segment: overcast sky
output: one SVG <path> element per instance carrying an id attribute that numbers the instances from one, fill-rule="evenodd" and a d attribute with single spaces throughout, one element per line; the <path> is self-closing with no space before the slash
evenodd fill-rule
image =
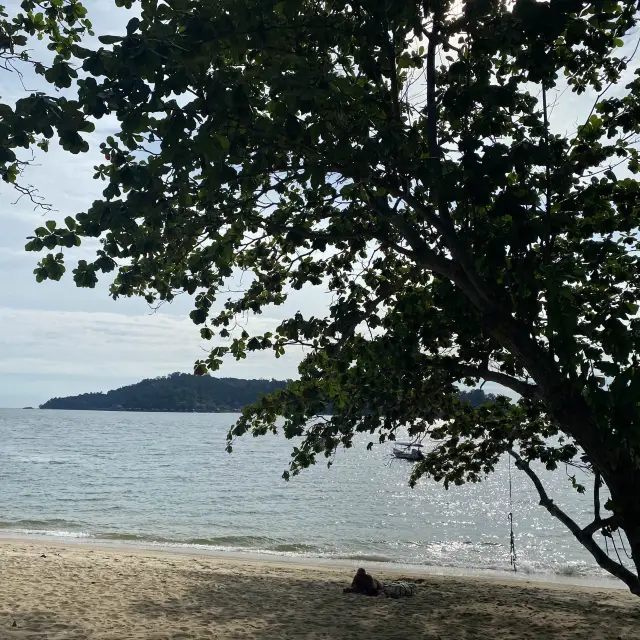
<path id="1" fill-rule="evenodd" d="M 192 304 L 186 297 L 154 314 L 143 300 L 110 300 L 107 279 L 94 290 L 76 289 L 70 276 L 59 282 L 36 283 L 33 274 L 39 255 L 23 251 L 27 237 L 48 218 L 62 219 L 87 209 L 93 200 L 99 197 L 105 184 L 92 179 L 93 167 L 102 160 L 97 147 L 108 135 L 116 131 L 115 120 L 101 119 L 89 140 L 92 150 L 74 157 L 53 145 L 48 154 L 38 154 L 37 163 L 21 180 L 37 186 L 42 197 L 55 206 L 57 213 L 36 212 L 26 198 L 14 205 L 15 192 L 0 182 L 0 226 L 0 381 L 0 407 L 35 406 L 54 396 L 104 390 L 176 371 L 192 372 L 194 361 L 205 354 L 206 344 L 199 337 L 199 329 L 187 318 Z M 260 378 L 282 378 L 295 376 L 299 353 L 276 359 L 267 353 L 240 362 L 230 359 L 220 375 Z M 96 34 L 122 32 L 130 16 L 129 12 L 117 8 L 107 0 L 86 0 Z M 255 331 L 275 328 L 284 314 L 298 309 L 318 313 L 324 313 L 325 303 L 321 295 L 301 296 L 276 314 L 264 314 L 248 326 Z M 0 94 L 2 102 L 11 102 L 26 94 L 17 75 L 0 70 Z M 54 90 L 28 73 L 24 80 L 27 90 Z M 92 255 L 89 245 L 73 253 L 74 260 Z M 15 10 L 19 0 L 4 0 L 10 13 Z"/>
<path id="2" fill-rule="evenodd" d="M 200 341 L 198 328 L 189 321 L 190 301 L 185 297 L 153 314 L 142 300 L 111 300 L 107 294 L 108 281 L 104 281 L 94 290 L 76 289 L 70 276 L 59 282 L 37 284 L 32 273 L 38 259 L 37 254 L 24 252 L 25 239 L 47 219 L 54 217 L 59 220 L 87 209 L 104 187 L 104 183 L 92 180 L 93 166 L 101 161 L 97 145 L 116 129 L 114 120 L 102 119 L 89 139 L 90 153 L 73 156 L 52 145 L 49 154 L 38 154 L 37 163 L 22 180 L 37 186 L 42 197 L 55 206 L 57 213 L 36 212 L 26 199 L 14 204 L 15 194 L 6 184 L 0 183 L 1 208 L 0 267 L 0 407 L 36 406 L 51 397 L 104 390 L 175 371 L 191 371 L 194 360 L 203 355 L 206 344 Z M 230 359 L 219 375 L 243 377 L 285 378 L 295 376 L 299 354 L 294 353 L 277 360 L 269 354 L 259 354 L 240 362 Z M 249 329 L 274 328 L 281 318 L 299 309 L 304 313 L 324 315 L 327 297 L 319 291 L 299 295 L 283 308 L 260 317 L 259 322 L 251 321 Z M 121 33 L 131 15 L 108 0 L 85 0 L 96 33 Z M 573 129 L 589 98 L 575 98 L 569 94 L 564 97 L 563 106 L 553 114 L 556 129 Z M 0 94 L 2 102 L 10 102 L 26 94 L 17 75 L 0 70 Z M 28 74 L 24 80 L 27 90 L 54 90 Z M 19 0 L 4 0 L 10 13 L 19 5 Z M 91 251 L 89 246 L 73 253 L 76 260 Z"/>

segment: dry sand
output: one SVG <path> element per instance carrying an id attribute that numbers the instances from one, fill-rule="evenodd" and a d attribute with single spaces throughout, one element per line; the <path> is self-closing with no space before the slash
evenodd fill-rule
<path id="1" fill-rule="evenodd" d="M 402 639 L 446 640 L 475 639 L 640 639 L 640 600 L 622 590 L 586 588 L 484 579 L 425 576 L 416 597 L 396 600 L 342 594 L 341 588 L 350 581 L 351 570 L 192 556 L 69 545 L 8 541 L 0 542 L 0 639 L 82 640 L 239 639 Z"/>

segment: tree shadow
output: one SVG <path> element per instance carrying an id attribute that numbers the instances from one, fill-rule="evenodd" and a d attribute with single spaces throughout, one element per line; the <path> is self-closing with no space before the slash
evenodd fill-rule
<path id="1" fill-rule="evenodd" d="M 520 584 L 509 585 L 481 581 L 430 577 L 422 581 L 417 596 L 395 600 L 342 594 L 339 582 L 325 579 L 302 579 L 296 571 L 281 570 L 260 577 L 227 571 L 182 571 L 180 577 L 186 587 L 181 594 L 158 594 L 153 599 L 139 599 L 131 605 L 136 614 L 162 620 L 166 627 L 187 628 L 210 637 L 270 639 L 275 638 L 313 640 L 323 638 L 341 639 L 376 636 L 394 639 L 422 638 L 426 640 L 492 637 L 491 640 L 548 638 L 581 639 L 639 638 L 640 606 L 632 599 L 619 601 L 603 592 L 563 589 L 544 590 Z"/>

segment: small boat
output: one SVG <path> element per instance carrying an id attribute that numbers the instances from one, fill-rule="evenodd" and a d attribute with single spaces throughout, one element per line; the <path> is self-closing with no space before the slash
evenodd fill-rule
<path id="1" fill-rule="evenodd" d="M 423 446 L 422 444 L 397 442 L 393 450 L 393 455 L 397 458 L 412 461 L 419 461 L 424 459 L 424 456 L 421 450 Z"/>

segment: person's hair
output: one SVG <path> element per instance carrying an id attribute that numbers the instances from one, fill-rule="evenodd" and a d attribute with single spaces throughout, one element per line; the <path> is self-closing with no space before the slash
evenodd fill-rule
<path id="1" fill-rule="evenodd" d="M 366 573 L 365 569 L 363 568 L 358 568 L 357 571 L 357 575 L 365 575 Z"/>

